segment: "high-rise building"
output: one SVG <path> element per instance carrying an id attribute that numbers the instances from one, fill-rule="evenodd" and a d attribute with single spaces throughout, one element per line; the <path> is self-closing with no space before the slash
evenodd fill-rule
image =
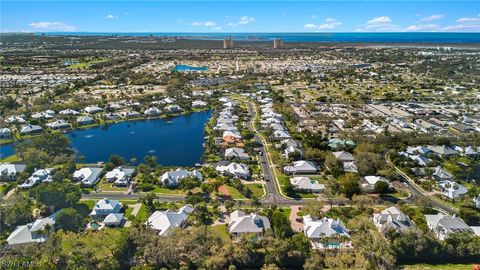
<path id="1" fill-rule="evenodd" d="M 223 48 L 225 49 L 229 49 L 233 48 L 233 40 L 230 38 L 225 38 L 223 44 Z"/>
<path id="2" fill-rule="evenodd" d="M 273 40 L 273 48 L 276 49 L 280 49 L 283 45 L 283 40 L 279 38 L 277 38 Z"/>

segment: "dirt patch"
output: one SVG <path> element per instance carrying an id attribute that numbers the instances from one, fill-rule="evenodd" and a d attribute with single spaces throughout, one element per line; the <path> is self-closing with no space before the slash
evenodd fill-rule
<path id="1" fill-rule="evenodd" d="M 231 195 L 228 189 L 225 185 L 221 185 L 218 189 L 219 193 L 221 193 L 225 196 L 226 196 L 230 197 Z"/>

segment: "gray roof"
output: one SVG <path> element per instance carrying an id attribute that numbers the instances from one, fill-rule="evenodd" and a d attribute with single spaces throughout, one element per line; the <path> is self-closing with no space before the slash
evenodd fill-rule
<path id="1" fill-rule="evenodd" d="M 270 223 L 267 217 L 252 213 L 247 216 L 244 211 L 237 210 L 231 213 L 230 220 L 228 227 L 230 233 L 260 233 L 264 230 L 270 228 Z"/>

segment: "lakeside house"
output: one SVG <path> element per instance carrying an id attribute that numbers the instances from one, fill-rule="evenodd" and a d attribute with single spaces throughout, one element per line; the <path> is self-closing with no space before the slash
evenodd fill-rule
<path id="1" fill-rule="evenodd" d="M 139 112 L 135 111 L 128 111 L 124 112 L 122 112 L 119 114 L 123 117 L 128 118 L 136 118 L 141 117 L 141 114 Z"/>
<path id="2" fill-rule="evenodd" d="M 221 174 L 224 175 L 229 175 L 233 177 L 245 179 L 248 179 L 250 176 L 250 170 L 248 166 L 246 164 L 227 161 L 221 161 L 216 164 L 215 170 Z"/>
<path id="3" fill-rule="evenodd" d="M 187 178 L 191 178 L 196 179 L 199 181 L 203 181 L 203 179 L 202 175 L 199 171 L 195 170 L 189 171 L 178 168 L 174 171 L 168 171 L 164 173 L 161 177 L 161 181 L 164 185 L 173 186 L 178 186 L 183 179 Z"/>
<path id="4" fill-rule="evenodd" d="M 65 109 L 67 110 L 63 110 L 59 112 L 59 114 L 64 115 L 78 115 L 81 113 L 77 111 L 72 109 Z"/>
<path id="5" fill-rule="evenodd" d="M 378 213 L 374 213 L 372 218 L 373 222 L 379 231 L 383 232 L 389 229 L 393 229 L 399 231 L 403 231 L 413 227 L 413 223 L 407 215 L 406 215 L 395 206 L 392 206 Z"/>
<path id="6" fill-rule="evenodd" d="M 75 171 L 73 174 L 73 178 L 75 181 L 79 181 L 82 185 L 90 187 L 95 185 L 100 179 L 102 172 L 103 168 L 91 167 L 85 167 Z"/>
<path id="7" fill-rule="evenodd" d="M 41 126 L 28 124 L 29 125 L 22 126 L 20 129 L 20 133 L 25 135 L 28 134 L 32 134 L 39 133 L 43 131 L 43 128 Z"/>
<path id="8" fill-rule="evenodd" d="M 433 231 L 436 237 L 441 240 L 445 240 L 450 234 L 455 233 L 464 232 L 473 234 L 473 230 L 461 219 L 455 216 L 450 216 L 439 213 L 435 215 L 425 215 L 426 220 L 428 228 Z"/>
<path id="9" fill-rule="evenodd" d="M 45 218 L 41 218 L 37 219 L 33 222 L 23 225 L 17 226 L 13 232 L 8 236 L 7 241 L 8 245 L 14 245 L 32 243 L 40 243 L 46 241 L 47 237 L 46 229 L 53 231 L 55 223 L 57 212 Z"/>
<path id="10" fill-rule="evenodd" d="M 54 129 L 63 129 L 68 128 L 70 127 L 70 123 L 69 125 L 68 121 L 62 119 L 58 119 L 58 120 L 46 124 L 49 128 Z"/>
<path id="11" fill-rule="evenodd" d="M 304 225 L 303 229 L 304 235 L 308 238 L 313 249 L 336 249 L 349 247 L 352 245 L 348 239 L 350 238 L 348 231 L 343 223 L 340 219 L 335 220 L 330 218 L 325 217 L 319 220 L 315 220 L 309 215 L 305 215 L 307 216 L 303 216 Z"/>
<path id="12" fill-rule="evenodd" d="M 84 108 L 84 111 L 89 114 L 93 114 L 97 113 L 102 112 L 105 110 L 97 106 L 91 105 L 92 106 L 88 106 Z"/>
<path id="13" fill-rule="evenodd" d="M 5 181 L 3 180 L 10 181 L 14 181 L 16 178 L 18 173 L 20 173 L 24 171 L 27 165 L 23 164 L 4 163 L 0 163 L 0 180 Z"/>
<path id="14" fill-rule="evenodd" d="M 228 229 L 229 233 L 233 236 L 234 240 L 239 240 L 243 235 L 248 234 L 255 234 L 257 238 L 262 237 L 265 230 L 270 229 L 270 223 L 267 217 L 255 213 L 247 214 L 240 210 L 236 210 L 230 214 L 230 220 L 228 225 Z"/>
<path id="15" fill-rule="evenodd" d="M 244 149 L 235 147 L 231 147 L 233 148 L 227 148 L 225 151 L 225 155 L 224 155 L 226 159 L 232 159 L 247 160 L 250 158 L 248 154 L 247 153 L 246 154 Z"/>
<path id="16" fill-rule="evenodd" d="M 164 108 L 167 112 L 175 113 L 183 111 L 183 109 L 179 106 L 175 104 L 171 104 L 173 105 L 169 105 Z"/>
<path id="17" fill-rule="evenodd" d="M 306 191 L 315 193 L 319 193 L 325 190 L 325 185 L 321 184 L 319 184 L 317 180 L 312 180 L 308 177 L 294 177 L 289 179 L 294 188 L 301 191 Z"/>
<path id="18" fill-rule="evenodd" d="M 127 186 L 134 172 L 134 168 L 128 168 L 118 167 L 106 173 L 105 177 L 108 182 L 112 183 L 112 182 L 117 186 Z"/>
<path id="19" fill-rule="evenodd" d="M 30 188 L 38 184 L 45 182 L 51 182 L 52 180 L 54 169 L 52 168 L 47 168 L 45 169 L 40 169 L 35 171 L 23 184 L 19 185 L 19 188 Z"/>
<path id="20" fill-rule="evenodd" d="M 10 116 L 6 118 L 5 117 L 5 122 L 8 123 L 26 123 L 26 121 L 23 117 L 23 116 L 13 115 L 14 116 Z"/>
<path id="21" fill-rule="evenodd" d="M 8 139 L 12 137 L 12 133 L 11 129 L 7 128 L 0 128 L 0 138 L 3 139 Z"/>
<path id="22" fill-rule="evenodd" d="M 196 100 L 191 103 L 192 108 L 202 108 L 207 106 L 207 102 L 205 102 L 200 100 Z"/>
<path id="23" fill-rule="evenodd" d="M 101 220 L 105 219 L 108 215 L 113 214 L 120 213 L 123 207 L 122 203 L 116 200 L 111 200 L 107 198 L 105 198 L 96 202 L 95 206 L 93 207 L 92 212 L 88 215 L 93 219 L 101 219 Z"/>
<path id="24" fill-rule="evenodd" d="M 310 161 L 301 160 L 297 161 L 294 161 L 292 165 L 290 166 L 285 166 L 283 171 L 287 174 L 315 174 L 319 171 L 318 170 L 317 166 L 312 162 Z"/>
<path id="25" fill-rule="evenodd" d="M 185 205 L 177 211 L 168 210 L 164 211 L 155 211 L 148 219 L 145 224 L 146 226 L 151 228 L 157 231 L 159 235 L 164 235 L 170 231 L 175 228 L 180 228 L 184 226 L 186 222 L 188 215 L 195 209 L 189 205 Z"/>
<path id="26" fill-rule="evenodd" d="M 149 108 L 144 111 L 144 115 L 149 116 L 157 116 L 161 114 L 161 110 L 156 107 L 151 107 Z"/>
<path id="27" fill-rule="evenodd" d="M 76 120 L 76 122 L 80 125 L 86 125 L 93 124 L 94 122 L 94 118 L 90 116 L 79 116 Z"/>

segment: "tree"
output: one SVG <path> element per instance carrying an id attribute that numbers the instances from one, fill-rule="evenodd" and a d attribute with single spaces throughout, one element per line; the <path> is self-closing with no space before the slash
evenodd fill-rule
<path id="1" fill-rule="evenodd" d="M 308 201 L 307 204 L 302 207 L 303 216 L 304 215 L 309 215 L 315 218 L 319 219 L 323 217 L 323 209 L 324 205 L 323 201 L 315 200 L 311 200 L 313 201 Z"/>
<path id="2" fill-rule="evenodd" d="M 348 173 L 340 177 L 339 182 L 341 186 L 341 190 L 343 194 L 345 194 L 346 197 L 350 199 L 356 194 L 361 194 L 361 188 L 360 188 L 358 176 L 355 176 L 357 175 L 350 173 Z"/>
<path id="3" fill-rule="evenodd" d="M 120 166 L 124 164 L 124 158 L 118 155 L 115 154 L 110 156 L 109 161 L 114 165 L 112 166 L 116 167 Z"/>
<path id="4" fill-rule="evenodd" d="M 355 153 L 358 154 L 366 152 L 375 152 L 375 145 L 372 144 L 367 142 L 363 142 L 358 144 L 355 149 Z"/>
<path id="5" fill-rule="evenodd" d="M 154 168 L 157 166 L 157 157 L 155 156 L 145 156 L 144 161 L 149 167 L 153 169 Z"/>
<path id="6" fill-rule="evenodd" d="M 293 234 L 290 223 L 289 219 L 286 217 L 280 209 L 276 209 L 273 213 L 272 218 L 272 228 L 274 232 L 275 237 L 278 238 L 282 239 L 289 236 Z"/>
<path id="7" fill-rule="evenodd" d="M 380 194 L 385 194 L 389 192 L 390 190 L 389 184 L 387 182 L 383 181 L 377 181 L 374 186 L 374 192 Z"/>
<path id="8" fill-rule="evenodd" d="M 56 218 L 55 226 L 57 229 L 61 229 L 65 231 L 71 231 L 78 232 L 82 225 L 83 218 L 75 209 L 71 208 L 65 208 L 59 211 L 58 212 Z"/>
<path id="9" fill-rule="evenodd" d="M 43 183 L 34 188 L 30 191 L 35 197 L 38 202 L 43 204 L 56 210 L 67 207 L 74 207 L 81 197 L 81 192 L 79 186 L 73 184 L 69 182 L 64 181 L 62 182 L 57 182 Z"/>
<path id="10" fill-rule="evenodd" d="M 4 200 L 0 207 L 0 234 L 14 230 L 17 225 L 25 224 L 32 221 L 32 214 L 31 207 L 33 203 L 29 198 L 18 194 L 19 195 L 14 195 Z"/>
<path id="11" fill-rule="evenodd" d="M 377 170 L 380 170 L 384 165 L 384 161 L 380 159 L 379 155 L 372 153 L 367 152 L 364 152 L 357 154 L 355 158 L 358 169 L 359 174 L 364 175 L 373 175 L 377 173 Z"/>
<path id="12" fill-rule="evenodd" d="M 262 204 L 261 203 L 260 199 L 258 197 L 254 196 L 251 199 L 251 204 L 254 209 L 256 209 L 260 208 Z"/>
<path id="13" fill-rule="evenodd" d="M 333 176 L 338 177 L 343 170 L 342 165 L 342 164 L 333 154 L 329 153 L 325 155 L 325 164 Z"/>
<path id="14" fill-rule="evenodd" d="M 460 209 L 459 214 L 460 218 L 462 218 L 465 222 L 466 223 L 470 225 L 480 225 L 480 211 L 479 211 L 473 207 L 463 206 Z"/>

